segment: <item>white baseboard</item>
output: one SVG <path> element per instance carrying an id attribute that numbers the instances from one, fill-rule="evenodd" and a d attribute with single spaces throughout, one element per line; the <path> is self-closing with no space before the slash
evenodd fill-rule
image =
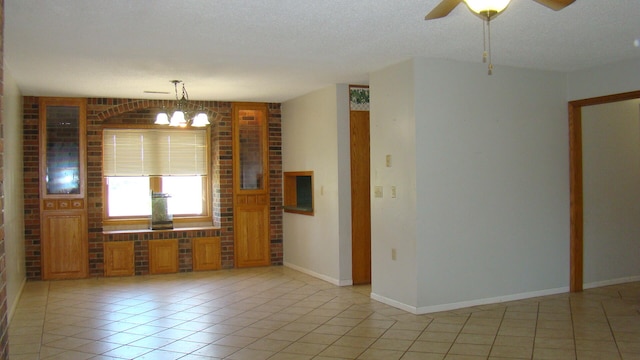
<path id="1" fill-rule="evenodd" d="M 615 285 L 633 282 L 637 282 L 640 281 L 640 275 L 636 276 L 633 276 L 615 279 L 586 283 L 583 284 L 583 289 L 588 289 L 607 286 Z"/>
<path id="2" fill-rule="evenodd" d="M 27 281 L 26 277 L 25 277 L 22 282 L 18 291 L 18 293 L 12 304 L 11 308 L 8 309 L 8 313 L 7 315 L 9 325 L 14 315 L 21 297 L 25 286 Z"/>
<path id="3" fill-rule="evenodd" d="M 341 280 L 330 277 L 293 264 L 284 261 L 283 265 L 290 268 L 303 273 L 328 282 L 334 285 L 339 286 L 349 286 L 353 285 L 353 280 Z"/>
<path id="4" fill-rule="evenodd" d="M 417 315 L 465 308 L 475 306 L 519 300 L 568 292 L 570 287 L 562 287 L 558 288 L 508 295 L 496 297 L 473 300 L 452 303 L 420 307 L 416 307 L 398 302 L 398 301 L 384 297 L 374 293 L 371 294 L 371 298 L 375 300 L 386 304 L 412 313 Z"/>
<path id="5" fill-rule="evenodd" d="M 372 299 L 388 305 L 397 308 L 414 314 L 418 314 L 417 309 L 416 307 L 405 304 L 398 301 L 381 296 L 372 292 L 370 296 Z"/>

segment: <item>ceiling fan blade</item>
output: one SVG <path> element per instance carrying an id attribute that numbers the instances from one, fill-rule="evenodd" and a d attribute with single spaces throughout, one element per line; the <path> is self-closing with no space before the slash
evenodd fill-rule
<path id="1" fill-rule="evenodd" d="M 425 16 L 425 20 L 428 20 L 440 18 L 447 16 L 457 5 L 464 0 L 442 0 L 434 9 Z"/>
<path id="2" fill-rule="evenodd" d="M 574 2 L 576 0 L 533 0 L 538 3 L 556 11 L 561 10 Z"/>

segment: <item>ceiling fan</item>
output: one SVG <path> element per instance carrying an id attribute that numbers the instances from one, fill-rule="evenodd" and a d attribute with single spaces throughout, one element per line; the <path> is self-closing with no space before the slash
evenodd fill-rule
<path id="1" fill-rule="evenodd" d="M 456 7 L 462 2 L 464 1 L 473 12 L 482 16 L 482 17 L 487 16 L 492 17 L 503 11 L 511 0 L 442 0 L 434 9 L 425 16 L 425 20 L 429 20 L 441 18 L 447 16 Z M 574 2 L 576 0 L 532 0 L 551 9 L 556 11 L 561 10 Z"/>
<path id="2" fill-rule="evenodd" d="M 488 70 L 488 74 L 491 75 L 493 70 L 493 65 L 491 61 L 490 28 L 490 21 L 504 10 L 509 4 L 511 0 L 442 0 L 434 9 L 425 16 L 425 20 L 431 20 L 441 18 L 446 16 L 458 6 L 463 1 L 471 11 L 478 16 L 483 19 L 483 30 L 484 42 L 483 63 L 489 61 Z M 576 0 L 532 0 L 553 10 L 557 11 L 562 9 L 573 3 Z"/>

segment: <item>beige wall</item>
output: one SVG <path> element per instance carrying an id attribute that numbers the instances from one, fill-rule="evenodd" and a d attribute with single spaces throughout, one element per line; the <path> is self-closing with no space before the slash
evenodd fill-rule
<path id="1" fill-rule="evenodd" d="M 283 171 L 314 171 L 314 216 L 284 213 L 283 222 L 284 264 L 338 285 L 347 285 L 351 283 L 351 261 L 350 190 L 348 88 L 345 84 L 328 87 L 288 101 L 282 104 L 282 139 Z"/>
<path id="2" fill-rule="evenodd" d="M 26 280 L 25 267 L 24 218 L 23 198 L 24 194 L 23 186 L 22 115 L 22 96 L 10 73 L 10 69 L 5 65 L 4 72 L 3 128 L 4 134 L 4 174 L 5 180 L 4 184 L 5 200 L 4 214 L 5 222 L 5 251 L 7 282 L 7 302 L 10 319 L 11 318 L 22 288 Z"/>

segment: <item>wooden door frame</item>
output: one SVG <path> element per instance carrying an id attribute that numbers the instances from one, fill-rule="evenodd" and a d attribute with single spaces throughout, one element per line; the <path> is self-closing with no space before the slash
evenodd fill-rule
<path id="1" fill-rule="evenodd" d="M 630 100 L 640 98 L 640 91 L 635 91 L 572 101 L 568 102 L 569 145 L 570 167 L 570 292 L 581 292 L 583 289 L 583 234 L 583 179 L 582 156 L 582 115 L 581 111 L 582 107 Z"/>

